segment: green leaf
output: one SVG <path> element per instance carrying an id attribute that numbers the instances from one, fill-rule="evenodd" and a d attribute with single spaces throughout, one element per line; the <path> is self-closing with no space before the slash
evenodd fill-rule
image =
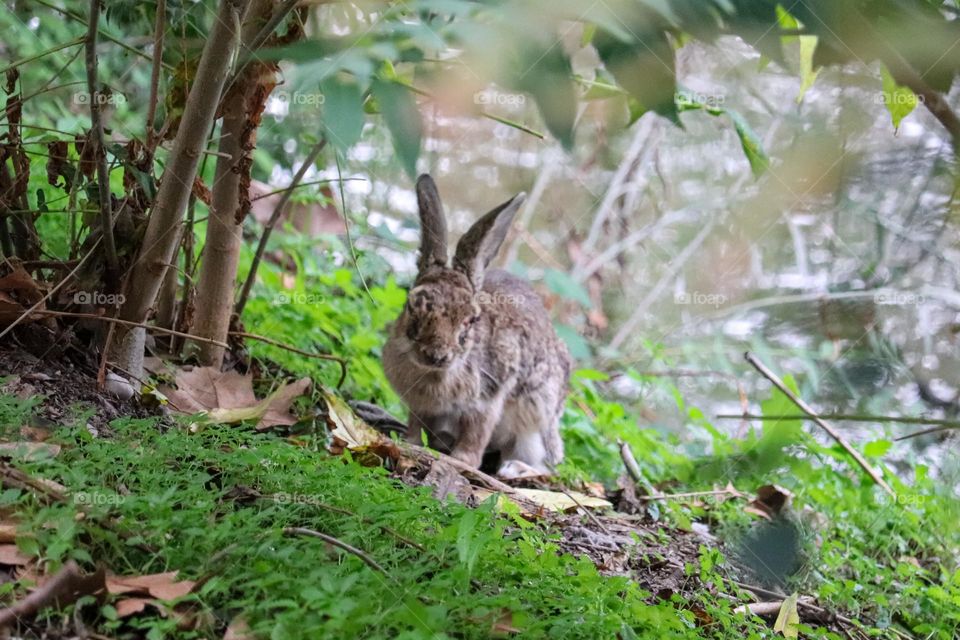
<path id="1" fill-rule="evenodd" d="M 650 16 L 648 11 L 638 18 L 639 24 L 632 30 L 630 39 L 625 41 L 606 29 L 599 30 L 594 38 L 594 45 L 607 70 L 628 93 L 635 98 L 642 111 L 652 110 L 678 123 L 676 103 L 675 51 L 663 31 L 658 28 L 662 22 Z M 638 110 L 632 107 L 631 116 Z"/>
<path id="2" fill-rule="evenodd" d="M 882 64 L 881 69 L 884 103 L 891 117 L 894 129 L 898 131 L 901 121 L 917 107 L 918 100 L 913 91 L 907 87 L 898 85 L 886 67 Z"/>
<path id="3" fill-rule="evenodd" d="M 363 97 L 361 88 L 356 82 L 349 78 L 342 78 L 338 75 L 333 75 L 323 80 L 320 84 L 320 89 L 324 99 L 323 104 L 323 122 L 328 141 L 341 151 L 345 151 L 359 140 L 364 122 Z"/>
<path id="4" fill-rule="evenodd" d="M 521 53 L 518 63 L 521 73 L 519 77 L 507 79 L 507 84 L 520 91 L 528 93 L 534 98 L 540 113 L 548 129 L 561 143 L 565 149 L 572 150 L 574 141 L 574 127 L 577 109 L 577 95 L 573 80 L 571 64 L 562 48 L 553 42 L 547 50 L 537 47 L 529 48 Z"/>
<path id="5" fill-rule="evenodd" d="M 886 440 L 877 440 L 867 444 L 864 449 L 864 454 L 869 457 L 880 457 L 886 454 L 892 446 L 893 442 Z"/>
<path id="6" fill-rule="evenodd" d="M 567 299 L 572 300 L 577 302 L 586 308 L 592 308 L 592 303 L 588 293 L 584 287 L 570 276 L 568 273 L 554 269 L 547 269 L 544 275 L 545 282 L 551 291 Z"/>
<path id="7" fill-rule="evenodd" d="M 814 64 L 814 57 L 818 41 L 818 37 L 814 35 L 806 35 L 802 36 L 784 36 L 782 40 L 784 44 L 798 41 L 801 85 L 796 101 L 800 104 L 806 92 L 814 83 L 818 73 Z M 785 30 L 796 30 L 802 27 L 801 23 L 785 9 L 780 5 L 776 6 L 779 27 Z"/>
<path id="8" fill-rule="evenodd" d="M 743 150 L 749 162 L 754 176 L 759 177 L 768 169 L 770 162 L 769 157 L 764 150 L 760 139 L 740 113 L 730 109 L 724 109 L 726 113 L 732 120 Z"/>
<path id="9" fill-rule="evenodd" d="M 422 122 L 415 98 L 410 90 L 398 83 L 385 81 L 375 78 L 372 83 L 371 89 L 386 123 L 391 133 L 396 156 L 407 173 L 412 178 L 416 176 L 416 163 L 420 153 L 422 137 Z"/>

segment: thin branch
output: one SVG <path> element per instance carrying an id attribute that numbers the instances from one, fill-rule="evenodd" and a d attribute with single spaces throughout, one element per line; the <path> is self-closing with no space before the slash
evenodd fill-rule
<path id="1" fill-rule="evenodd" d="M 84 43 L 85 38 L 77 38 L 66 43 L 54 46 L 41 52 L 15 61 L 0 69 L 0 75 L 4 75 L 9 70 L 18 68 L 18 67 L 64 49 L 79 45 Z"/>
<path id="2" fill-rule="evenodd" d="M 230 331 L 229 335 L 255 340 L 307 357 L 328 360 L 337 362 L 340 366 L 341 370 L 341 376 L 337 384 L 338 389 L 342 386 L 347 374 L 347 364 L 345 359 L 335 356 L 327 354 L 311 353 L 281 342 L 256 334 L 246 332 L 234 331 Z"/>
<path id="3" fill-rule="evenodd" d="M 100 222 L 106 267 L 105 279 L 110 292 L 116 291 L 119 266 L 113 232 L 112 206 L 104 136 L 104 128 L 101 111 L 101 93 L 98 85 L 97 68 L 97 39 L 100 10 L 100 0 L 90 0 L 90 11 L 86 44 L 86 53 L 85 57 L 91 122 L 91 130 L 94 147 L 93 151 L 96 158 L 100 212 Z"/>
<path id="4" fill-rule="evenodd" d="M 893 423 L 924 425 L 938 425 L 938 428 L 960 428 L 960 421 L 907 416 L 880 416 L 861 414 L 819 414 L 822 419 L 835 421 Z M 805 420 L 809 417 L 801 414 L 795 415 L 760 415 L 748 413 L 740 414 L 716 414 L 715 419 L 739 419 L 768 421 Z"/>
<path id="5" fill-rule="evenodd" d="M 939 426 L 915 432 L 896 438 L 895 441 L 901 441 L 948 430 L 960 428 L 960 424 L 950 424 L 948 425 Z"/>
<path id="6" fill-rule="evenodd" d="M 270 236 L 291 197 L 294 190 L 303 178 L 327 143 L 326 137 L 312 147 L 272 213 L 269 220 L 265 226 L 253 258 L 250 269 L 235 308 L 237 316 L 241 316 L 246 303 L 249 297 L 256 275 Z"/>
<path id="7" fill-rule="evenodd" d="M 365 552 L 334 537 L 321 532 L 301 527 L 288 527 L 283 529 L 283 533 L 287 535 L 295 535 L 313 537 L 318 538 L 357 557 L 370 567 L 375 570 L 387 576 L 392 578 L 388 572 L 369 555 Z"/>
<path id="8" fill-rule="evenodd" d="M 776 387 L 793 403 L 823 429 L 843 448 L 870 477 L 877 484 L 892 497 L 897 496 L 893 490 L 863 456 L 846 441 L 839 432 L 817 415 L 815 411 L 785 385 L 783 381 L 750 352 L 746 352 L 744 356 L 747 362 Z"/>
<path id="9" fill-rule="evenodd" d="M 64 317 L 94 320 L 135 328 L 142 328 L 150 331 L 179 337 L 199 342 L 205 342 L 226 348 L 230 348 L 227 344 L 222 342 L 173 330 L 142 323 L 130 321 L 118 318 L 93 314 L 74 312 L 68 312 L 48 310 L 37 310 L 29 313 L 36 315 L 41 315 L 57 317 Z"/>
<path id="10" fill-rule="evenodd" d="M 155 133 L 154 124 L 158 102 L 159 79 L 162 66 L 162 57 L 164 45 L 166 14 L 166 0 L 158 0 L 157 4 L 154 34 L 153 55 L 146 125 L 147 129 L 146 144 L 147 148 L 152 150 Z"/>
<path id="11" fill-rule="evenodd" d="M 332 178 L 299 183 L 296 187 L 296 189 L 319 184 L 326 184 L 335 182 L 358 181 L 367 181 L 367 178 Z M 258 195 L 251 198 L 251 203 L 277 194 L 283 193 L 289 189 L 289 186 L 287 186 Z"/>
<path id="12" fill-rule="evenodd" d="M 118 38 L 101 29 L 98 34 L 105 39 L 121 47 L 130 53 L 151 61 L 151 57 L 145 52 L 124 42 Z M 59 7 L 46 0 L 32 0 L 37 3 L 62 14 L 77 22 L 87 24 L 88 21 L 82 16 L 64 8 Z M 172 72 L 177 70 L 172 65 L 164 64 L 164 68 Z M 82 43 L 84 39 L 79 39 L 76 44 Z"/>
<path id="13" fill-rule="evenodd" d="M 0 331 L 0 338 L 2 338 L 21 322 L 39 309 L 49 299 L 67 283 L 80 269 L 86 261 L 94 252 L 101 242 L 102 238 L 98 238 L 88 252 L 65 277 L 30 308 L 26 310 L 15 320 L 2 331 Z"/>
<path id="14" fill-rule="evenodd" d="M 0 628 L 6 628 L 36 615 L 41 609 L 56 605 L 63 606 L 77 601 L 80 597 L 93 594 L 105 588 L 105 572 L 102 568 L 93 574 L 85 575 L 75 561 L 70 560 L 52 577 L 22 599 L 5 608 L 0 611 Z"/>

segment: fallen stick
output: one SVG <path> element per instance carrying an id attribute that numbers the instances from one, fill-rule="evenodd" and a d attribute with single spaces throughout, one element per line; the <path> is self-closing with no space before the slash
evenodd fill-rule
<path id="1" fill-rule="evenodd" d="M 37 589 L 9 607 L 0 610 L 0 628 L 6 628 L 25 618 L 30 618 L 43 609 L 49 606 L 63 606 L 77 601 L 80 597 L 93 594 L 105 589 L 105 570 L 101 568 L 97 572 L 88 575 L 83 573 L 75 561 L 70 560 L 52 577 Z"/>
<path id="2" fill-rule="evenodd" d="M 234 331 L 230 331 L 229 335 L 255 340 L 279 348 L 307 357 L 328 360 L 337 362 L 340 366 L 341 370 L 341 376 L 337 384 L 337 389 L 341 388 L 347 374 L 347 365 L 345 359 L 333 355 L 325 354 L 311 353 L 261 335 L 246 332 Z"/>
<path id="3" fill-rule="evenodd" d="M 896 497 L 896 494 L 864 457 L 845 440 L 840 433 L 825 421 L 807 404 L 786 386 L 779 377 L 775 374 L 750 352 L 746 352 L 744 356 L 747 362 L 776 387 L 804 413 L 819 426 L 827 432 L 856 462 L 871 478 L 875 482 L 892 497 Z"/>
<path id="4" fill-rule="evenodd" d="M 373 569 L 389 577 L 389 573 L 370 556 L 365 552 L 334 537 L 321 532 L 301 527 L 288 527 L 283 529 L 284 534 L 289 535 L 298 535 L 318 538 L 330 544 L 356 556 Z"/>
<path id="5" fill-rule="evenodd" d="M 41 315 L 57 317 L 63 317 L 94 320 L 132 327 L 143 328 L 150 331 L 185 338 L 194 341 L 203 342 L 229 348 L 227 344 L 219 341 L 189 334 L 144 323 L 134 322 L 112 317 L 88 313 L 70 312 L 47 310 L 30 311 L 27 315 Z"/>

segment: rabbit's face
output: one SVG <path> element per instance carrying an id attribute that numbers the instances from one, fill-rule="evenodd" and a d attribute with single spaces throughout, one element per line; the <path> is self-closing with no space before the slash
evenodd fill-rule
<path id="1" fill-rule="evenodd" d="M 404 335 L 409 342 L 410 351 L 418 363 L 427 368 L 444 369 L 451 367 L 466 355 L 473 346 L 477 324 L 480 317 L 480 308 L 474 300 L 472 290 L 466 282 L 460 283 L 443 279 L 430 282 L 422 282 L 410 290 L 406 307 L 402 315 L 401 322 Z"/>

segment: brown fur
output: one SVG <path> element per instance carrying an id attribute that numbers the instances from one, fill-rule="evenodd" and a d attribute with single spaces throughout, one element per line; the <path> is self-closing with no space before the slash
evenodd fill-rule
<path id="1" fill-rule="evenodd" d="M 446 266 L 445 224 L 437 190 L 429 176 L 421 176 L 417 183 L 422 228 L 433 231 L 421 238 L 420 274 L 409 293 L 407 304 L 392 328 L 382 356 L 386 375 L 410 410 L 408 439 L 419 443 L 424 429 L 431 445 L 477 467 L 485 452 L 501 452 L 503 476 L 545 471 L 563 459 L 563 445 L 558 431 L 571 365 L 565 345 L 558 338 L 538 296 L 525 281 L 503 271 L 486 269 L 499 248 L 523 196 L 516 197 L 485 215 L 464 236 L 457 247 L 452 266 Z"/>

